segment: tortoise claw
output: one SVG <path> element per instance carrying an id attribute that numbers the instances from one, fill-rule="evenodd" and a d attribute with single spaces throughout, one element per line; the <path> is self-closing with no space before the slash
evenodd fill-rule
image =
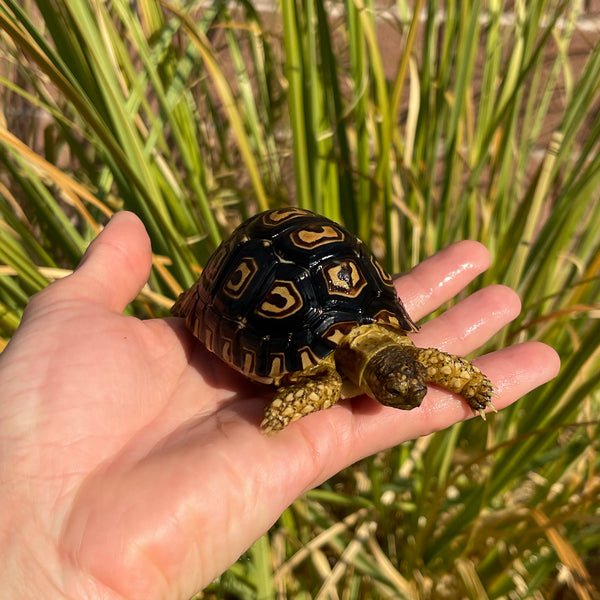
<path id="1" fill-rule="evenodd" d="M 491 412 L 498 413 L 498 411 L 491 401 L 491 399 L 487 399 L 485 406 L 474 410 L 474 412 L 478 414 L 485 422 L 486 420 L 486 411 L 489 409 Z M 491 392 L 493 393 L 489 394 L 495 397 L 499 397 L 497 393 Z"/>

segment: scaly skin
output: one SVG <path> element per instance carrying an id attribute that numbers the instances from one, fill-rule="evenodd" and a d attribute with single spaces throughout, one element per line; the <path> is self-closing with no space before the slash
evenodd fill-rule
<path id="1" fill-rule="evenodd" d="M 443 352 L 435 348 L 417 348 L 407 336 L 393 330 L 375 325 L 383 330 L 399 344 L 401 344 L 410 355 L 427 369 L 424 381 L 438 385 L 462 396 L 470 407 L 484 417 L 484 409 L 493 407 L 490 398 L 494 395 L 492 383 L 480 370 L 469 361 L 456 355 Z"/>
<path id="2" fill-rule="evenodd" d="M 302 371 L 289 374 L 284 380 L 284 384 L 278 388 L 271 404 L 267 407 L 261 426 L 264 433 L 272 433 L 282 429 L 292 422 L 310 413 L 328 408 L 337 402 L 341 397 L 342 379 L 336 369 L 332 354 L 316 365 Z"/>
<path id="3" fill-rule="evenodd" d="M 287 375 L 282 386 L 277 389 L 274 399 L 267 408 L 261 427 L 267 433 L 278 431 L 305 415 L 330 407 L 340 399 L 343 377 L 349 379 L 357 388 L 385 405 L 405 410 L 409 410 L 420 405 L 426 393 L 426 383 L 434 383 L 462 396 L 470 407 L 484 417 L 485 409 L 492 406 L 493 387 L 490 381 L 480 370 L 465 359 L 433 348 L 419 348 L 402 332 L 380 324 L 370 324 L 356 327 L 343 339 L 337 349 L 319 364 L 303 371 Z"/>
<path id="4" fill-rule="evenodd" d="M 434 348 L 416 348 L 416 358 L 421 364 L 426 365 L 427 372 L 426 381 L 439 385 L 463 397 L 469 406 L 483 417 L 486 407 L 493 407 L 490 400 L 493 393 L 493 386 L 489 380 L 476 366 L 472 365 L 469 361 L 455 355 L 447 354 Z"/>

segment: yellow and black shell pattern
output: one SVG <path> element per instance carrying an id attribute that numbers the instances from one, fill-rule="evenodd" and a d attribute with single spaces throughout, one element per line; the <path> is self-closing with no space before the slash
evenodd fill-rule
<path id="1" fill-rule="evenodd" d="M 357 325 L 380 322 L 404 331 L 417 330 L 397 295 L 391 279 L 362 241 L 333 221 L 306 210 L 295 208 L 283 208 L 263 212 L 245 221 L 214 252 L 197 282 L 179 297 L 172 310 L 173 314 L 184 317 L 188 327 L 207 348 L 233 367 L 252 379 L 266 383 L 278 384 L 287 373 L 299 371 L 316 364 L 332 352 L 343 337 Z"/>

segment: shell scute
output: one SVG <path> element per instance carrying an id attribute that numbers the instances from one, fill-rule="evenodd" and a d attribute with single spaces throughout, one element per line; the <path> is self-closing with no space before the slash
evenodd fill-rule
<path id="1" fill-rule="evenodd" d="M 411 331 L 417 329 L 396 294 L 392 280 L 363 243 L 335 222 L 299 208 L 283 208 L 260 213 L 239 226 L 230 237 L 222 243 L 209 260 L 199 280 L 179 298 L 172 310 L 174 314 L 185 317 L 187 325 L 208 348 L 232 366 L 255 380 L 278 383 L 286 373 L 298 371 L 317 364 L 331 353 L 346 334 L 358 325 L 376 322 L 386 323 L 400 330 Z"/>

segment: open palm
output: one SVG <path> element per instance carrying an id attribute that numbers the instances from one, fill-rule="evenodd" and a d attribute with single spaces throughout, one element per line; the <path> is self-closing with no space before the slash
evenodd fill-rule
<path id="1" fill-rule="evenodd" d="M 261 434 L 258 428 L 270 389 L 247 381 L 195 343 L 178 318 L 141 321 L 121 313 L 140 289 L 148 276 L 151 261 L 149 240 L 140 221 L 130 213 L 119 213 L 93 243 L 75 274 L 55 283 L 31 300 L 18 331 L 0 358 L 0 565 L 0 588 L 11 597 L 186 599 L 223 571 L 271 525 L 295 498 L 355 461 L 381 449 L 442 428 L 473 415 L 461 399 L 441 389 L 431 389 L 420 407 L 409 412 L 384 407 L 365 397 L 344 401 L 329 410 L 310 415 L 270 438 Z M 496 285 L 476 293 L 425 326 L 414 337 L 416 344 L 461 354 L 470 353 L 519 313 L 519 300 L 511 290 Z M 444 303 L 487 267 L 488 252 L 476 242 L 460 242 L 434 256 L 397 281 L 397 287 L 410 314 L 418 320 Z M 499 396 L 494 403 L 500 409 L 552 377 L 559 367 L 555 352 L 540 343 L 527 343 L 487 355 L 475 362 L 493 381 Z"/>

